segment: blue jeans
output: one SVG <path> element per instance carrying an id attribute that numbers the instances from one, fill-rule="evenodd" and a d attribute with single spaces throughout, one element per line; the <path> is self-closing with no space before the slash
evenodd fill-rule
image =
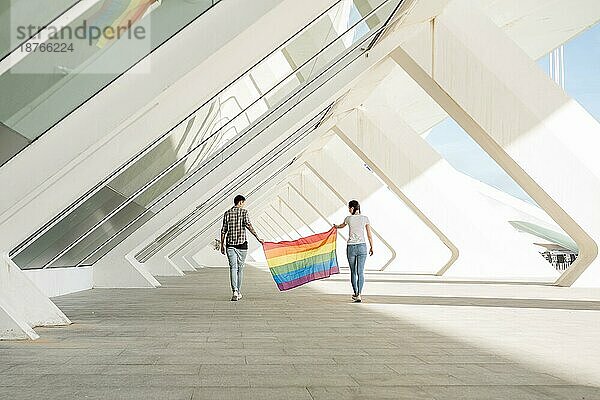
<path id="1" fill-rule="evenodd" d="M 354 294 L 360 294 L 364 283 L 364 268 L 367 256 L 367 247 L 365 243 L 361 243 L 357 244 L 351 244 L 347 246 L 347 256 L 351 274 L 351 281 L 354 292 Z"/>
<path id="2" fill-rule="evenodd" d="M 243 275 L 243 269 L 246 256 L 248 250 L 243 250 L 232 247 L 227 247 L 226 252 L 230 269 L 230 279 L 232 292 L 238 291 L 239 292 L 241 288 Z"/>

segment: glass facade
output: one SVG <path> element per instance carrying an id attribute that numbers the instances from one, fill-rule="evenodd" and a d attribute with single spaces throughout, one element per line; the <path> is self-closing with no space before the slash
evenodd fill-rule
<path id="1" fill-rule="evenodd" d="M 221 0 L 183 1 L 179 2 L 150 0 L 102 0 L 96 2 L 77 17 L 65 25 L 60 23 L 61 17 L 29 40 L 29 44 L 17 47 L 10 56 L 15 59 L 6 70 L 0 69 L 0 93 L 11 93 L 11 96 L 0 96 L 0 122 L 25 139 L 20 146 L 11 146 L 11 152 L 0 160 L 1 165 L 121 75 Z M 10 23 L 9 42 L 1 44 L 0 51 L 7 52 L 22 42 L 21 37 L 24 32 L 29 37 L 29 27 L 50 22 L 41 17 L 26 22 L 10 19 L 11 11 L 6 9 L 4 18 Z M 7 141 L 6 137 L 0 132 L 0 146 Z M 64 0 L 60 2 L 64 8 L 72 3 Z M 16 5 L 35 2 L 16 1 Z"/>
<path id="2" fill-rule="evenodd" d="M 139 226 L 141 220 L 146 220 L 159 209 L 164 209 L 166 196 L 188 188 L 199 181 L 197 177 L 219 153 L 237 141 L 250 140 L 260 133 L 259 126 L 268 117 L 279 114 L 278 118 L 309 94 L 302 92 L 308 85 L 348 65 L 348 54 L 363 54 L 374 35 L 384 28 L 385 23 L 400 4 L 402 0 L 342 0 L 237 79 L 173 128 L 143 154 L 103 185 L 101 189 L 36 238 L 17 248 L 11 255 L 21 269 L 88 265 L 96 261 L 99 254 L 105 253 L 117 235 L 122 236 L 125 231 L 131 232 L 134 225 Z M 97 219 L 85 217 L 86 212 L 79 210 L 86 207 Z M 104 195 L 111 198 L 104 201 Z"/>

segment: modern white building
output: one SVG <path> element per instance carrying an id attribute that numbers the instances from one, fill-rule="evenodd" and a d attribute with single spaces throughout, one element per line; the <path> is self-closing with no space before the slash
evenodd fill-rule
<path id="1" fill-rule="evenodd" d="M 345 217 L 349 200 L 358 199 L 372 221 L 376 253 L 367 264 L 369 280 L 401 283 L 419 277 L 415 282 L 458 283 L 484 297 L 512 288 L 534 288 L 530 298 L 540 300 L 552 286 L 595 294 L 600 285 L 600 160 L 600 123 L 564 90 L 565 71 L 561 46 L 600 21 L 600 3 L 596 0 L 286 0 L 154 1 L 62 0 L 43 7 L 33 0 L 13 0 L 0 7 L 0 77 L 0 339 L 44 339 L 44 327 L 77 328 L 77 303 L 93 312 L 94 297 L 72 297 L 66 310 L 57 305 L 65 294 L 110 293 L 91 289 L 113 289 L 115 301 L 142 292 L 150 299 L 165 292 L 156 288 L 197 277 L 227 263 L 215 247 L 223 216 L 237 193 L 245 194 L 254 226 L 268 241 L 290 240 L 325 230 Z M 533 201 L 519 199 L 456 170 L 427 140 L 428 132 L 446 118 L 452 118 Z M 119 28 L 125 21 L 144 35 L 114 39 L 92 36 L 93 29 L 61 39 L 52 36 L 52 27 L 64 32 L 86 23 Z M 250 241 L 250 262 L 263 266 L 264 258 L 259 242 Z M 539 253 L 575 254 L 557 268 Z M 345 267 L 345 232 L 340 231 L 337 244 L 340 266 Z M 550 53 L 554 66 L 549 77 L 537 62 Z M 110 325 L 110 312 L 102 317 Z"/>

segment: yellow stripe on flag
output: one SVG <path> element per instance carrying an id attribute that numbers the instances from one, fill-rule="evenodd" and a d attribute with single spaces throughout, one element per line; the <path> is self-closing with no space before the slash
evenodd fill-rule
<path id="1" fill-rule="evenodd" d="M 322 254 L 326 254 L 330 253 L 336 249 L 336 242 L 334 241 L 325 244 L 319 247 L 309 250 L 305 251 L 297 252 L 276 257 L 268 258 L 267 259 L 268 266 L 271 268 L 276 267 L 307 258 Z"/>

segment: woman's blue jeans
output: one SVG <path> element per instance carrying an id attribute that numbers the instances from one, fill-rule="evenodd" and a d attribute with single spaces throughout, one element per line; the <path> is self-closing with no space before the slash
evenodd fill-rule
<path id="1" fill-rule="evenodd" d="M 351 274 L 351 281 L 354 292 L 354 294 L 360 294 L 364 283 L 364 268 L 367 256 L 367 247 L 365 243 L 361 243 L 357 244 L 351 244 L 347 246 L 347 256 Z"/>

